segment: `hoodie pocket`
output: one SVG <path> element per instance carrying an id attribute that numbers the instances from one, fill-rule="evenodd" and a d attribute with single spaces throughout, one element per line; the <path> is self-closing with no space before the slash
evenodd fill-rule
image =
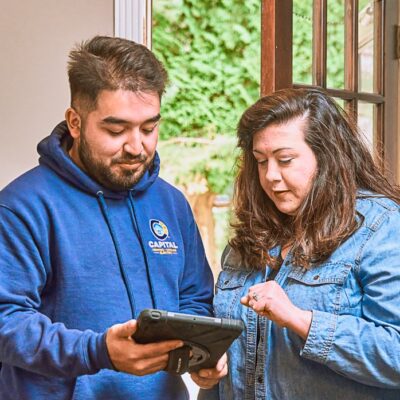
<path id="1" fill-rule="evenodd" d="M 308 270 L 297 268 L 293 269 L 288 275 L 286 290 L 289 297 L 294 304 L 303 309 L 310 310 L 318 310 L 338 314 L 343 304 L 345 306 L 349 303 L 344 291 L 344 285 L 347 278 L 352 267 L 351 264 L 341 263 L 325 263 L 312 268 Z"/>

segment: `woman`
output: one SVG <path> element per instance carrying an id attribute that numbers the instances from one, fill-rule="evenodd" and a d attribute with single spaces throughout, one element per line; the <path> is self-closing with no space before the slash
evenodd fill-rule
<path id="1" fill-rule="evenodd" d="M 283 399 L 400 399 L 400 190 L 391 186 L 380 171 L 352 121 L 330 98 L 320 91 L 287 89 L 260 99 L 243 114 L 238 127 L 239 146 L 242 152 L 234 196 L 236 220 L 233 224 L 234 236 L 223 255 L 223 270 L 218 278 L 214 303 L 216 316 L 243 319 L 247 329 L 228 351 L 229 373 L 219 384 L 219 399 Z"/>

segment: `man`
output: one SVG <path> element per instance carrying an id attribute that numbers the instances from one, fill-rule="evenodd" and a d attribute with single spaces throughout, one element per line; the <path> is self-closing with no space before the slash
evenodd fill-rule
<path id="1" fill-rule="evenodd" d="M 0 359 L 2 363 L 0 386 L 0 399 L 187 399 L 187 392 L 181 378 L 163 371 L 167 364 L 169 352 L 184 344 L 177 340 L 141 345 L 130 337 L 136 330 L 136 319 L 143 308 L 156 308 L 202 315 L 211 315 L 212 278 L 197 229 L 189 207 L 182 194 L 158 177 L 160 161 L 156 151 L 161 100 L 167 77 L 164 67 L 147 48 L 127 40 L 105 37 L 96 37 L 71 51 L 68 69 L 71 93 L 71 107 L 66 110 L 65 119 L 38 146 L 39 166 L 21 176 L 0 192 Z M 225 359 L 215 368 L 192 376 L 202 386 L 211 386 L 226 373 Z"/>

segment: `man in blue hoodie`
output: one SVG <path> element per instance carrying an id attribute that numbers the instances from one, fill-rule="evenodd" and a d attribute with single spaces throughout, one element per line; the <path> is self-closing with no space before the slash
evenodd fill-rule
<path id="1" fill-rule="evenodd" d="M 136 329 L 136 319 L 143 308 L 155 308 L 209 316 L 212 312 L 212 277 L 189 205 L 180 192 L 158 177 L 160 161 L 156 151 L 161 99 L 168 78 L 162 65 L 147 48 L 124 39 L 96 37 L 71 50 L 68 70 L 72 101 L 63 121 L 38 145 L 39 165 L 15 180 L 0 192 L 0 360 L 2 364 L 0 379 L 0 396 L 1 400 L 32 399 L 164 399 L 177 400 L 189 398 L 181 378 L 163 371 L 167 364 L 169 352 L 183 345 L 177 340 L 141 345 L 130 338 Z M 216 368 L 195 374 L 192 379 L 208 388 L 227 372 L 223 359 Z"/>

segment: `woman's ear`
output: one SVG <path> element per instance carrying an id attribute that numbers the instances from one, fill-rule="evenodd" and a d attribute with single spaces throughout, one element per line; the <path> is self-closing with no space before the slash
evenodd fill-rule
<path id="1" fill-rule="evenodd" d="M 77 139 L 80 137 L 81 127 L 81 118 L 79 114 L 71 107 L 66 110 L 65 115 L 65 119 L 67 123 L 70 133 L 73 138 L 73 139 Z"/>

